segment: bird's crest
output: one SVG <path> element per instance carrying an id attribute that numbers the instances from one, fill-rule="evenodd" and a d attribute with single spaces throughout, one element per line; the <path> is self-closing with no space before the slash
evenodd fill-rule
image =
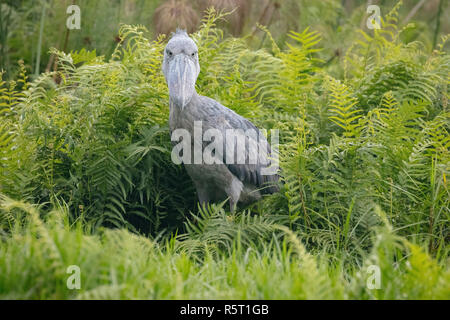
<path id="1" fill-rule="evenodd" d="M 185 29 L 177 28 L 175 32 L 172 32 L 172 37 L 170 38 L 176 38 L 174 37 L 182 36 L 189 37 Z"/>

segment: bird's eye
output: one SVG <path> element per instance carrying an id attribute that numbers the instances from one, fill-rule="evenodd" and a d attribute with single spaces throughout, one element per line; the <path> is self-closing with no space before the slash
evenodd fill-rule
<path id="1" fill-rule="evenodd" d="M 193 57 L 195 57 L 196 53 L 197 52 L 194 52 L 190 55 Z"/>
<path id="2" fill-rule="evenodd" d="M 174 55 L 173 54 L 170 50 L 167 50 L 167 54 L 170 56 Z"/>

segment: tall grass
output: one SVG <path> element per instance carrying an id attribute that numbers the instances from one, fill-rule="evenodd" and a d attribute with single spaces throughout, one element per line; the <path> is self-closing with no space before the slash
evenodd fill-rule
<path id="1" fill-rule="evenodd" d="M 34 206 L 2 197 L 1 212 L 10 214 L 11 232 L 7 235 L 3 234 L 0 249 L 0 298 L 6 299 L 239 299 L 446 299 L 450 295 L 448 284 L 450 273 L 440 266 L 418 247 L 396 236 L 385 226 L 379 232 L 373 249 L 362 266 L 345 271 L 342 267 L 330 264 L 324 255 L 313 256 L 307 253 L 295 234 L 286 230 L 285 236 L 275 237 L 261 248 L 252 247 L 244 248 L 236 241 L 231 254 L 221 253 L 217 256 L 208 253 L 199 261 L 188 255 L 180 246 L 180 242 L 174 239 L 164 242 L 156 242 L 122 229 L 103 229 L 92 235 L 86 234 L 82 220 L 71 226 L 68 219 L 69 209 L 64 205 L 51 212 L 45 222 L 40 218 L 38 209 Z M 371 274 L 366 267 L 373 264 L 381 266 L 381 289 L 368 289 L 367 282 Z M 81 272 L 81 288 L 71 290 L 66 286 L 71 273 L 66 271 L 70 265 L 77 265 Z M 393 251 L 406 250 L 407 254 L 399 260 L 394 259 Z"/>

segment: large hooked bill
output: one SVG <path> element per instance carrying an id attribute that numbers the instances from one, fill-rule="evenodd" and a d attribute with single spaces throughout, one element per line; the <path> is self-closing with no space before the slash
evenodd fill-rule
<path id="1" fill-rule="evenodd" d="M 183 109 L 190 101 L 195 91 L 196 73 L 195 63 L 184 54 L 177 54 L 174 58 L 170 63 L 169 68 L 169 72 L 167 82 L 171 101 Z"/>

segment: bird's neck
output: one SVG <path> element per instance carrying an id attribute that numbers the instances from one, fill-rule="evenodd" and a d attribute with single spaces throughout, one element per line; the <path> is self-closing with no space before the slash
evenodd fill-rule
<path id="1" fill-rule="evenodd" d="M 169 95 L 170 108 L 173 109 L 177 109 L 181 111 L 185 109 L 190 107 L 192 105 L 197 101 L 199 96 L 195 89 L 194 91 L 191 98 L 187 104 L 183 107 L 174 101 L 176 99 L 172 99 Z"/>
<path id="2" fill-rule="evenodd" d="M 190 123 L 192 119 L 193 114 L 195 114 L 196 107 L 192 107 L 198 103 L 200 95 L 199 95 L 194 91 L 193 95 L 190 100 L 188 104 L 186 104 L 183 108 L 176 103 L 173 99 L 169 99 L 170 104 L 169 113 L 169 126 L 171 131 L 181 127 L 185 127 L 186 123 Z"/>

